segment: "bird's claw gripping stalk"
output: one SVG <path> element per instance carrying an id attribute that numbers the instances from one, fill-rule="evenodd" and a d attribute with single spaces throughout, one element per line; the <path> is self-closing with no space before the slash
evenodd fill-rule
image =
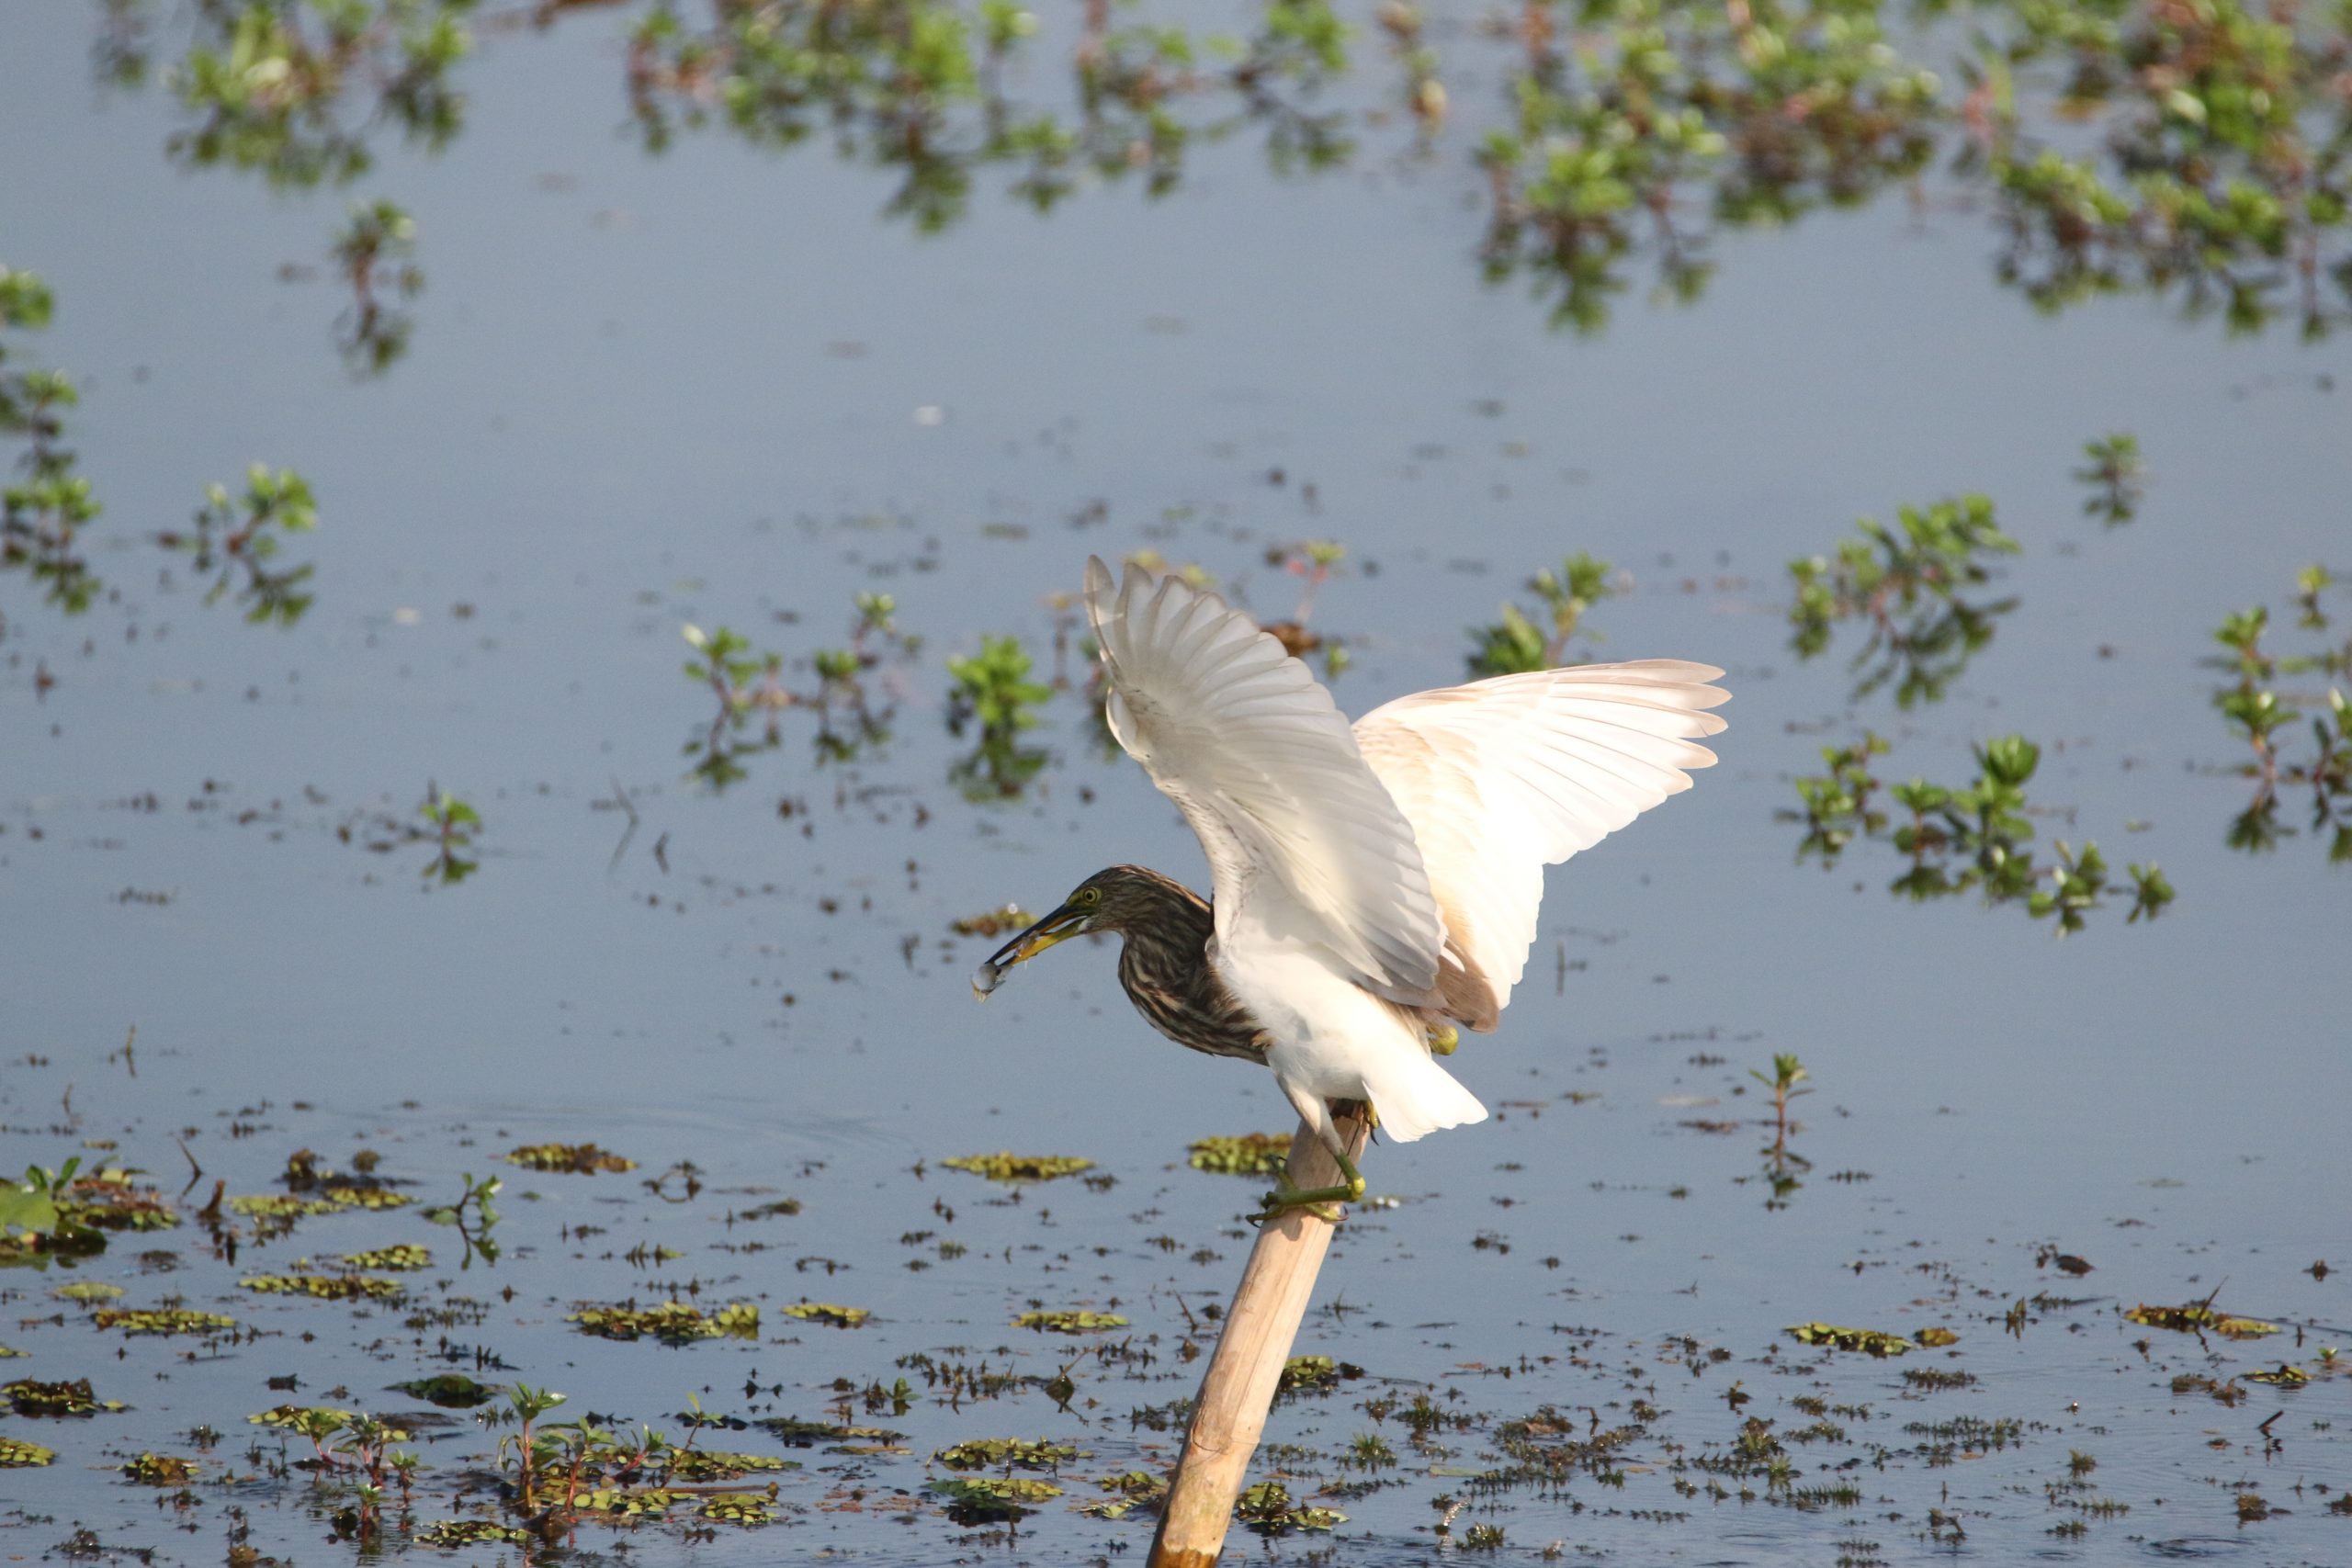
<path id="1" fill-rule="evenodd" d="M 1304 1209 L 1332 1224 L 1340 1224 L 1343 1217 L 1339 1210 L 1326 1205 L 1361 1201 L 1366 1189 L 1364 1179 L 1348 1156 L 1342 1151 L 1333 1151 L 1344 1179 L 1341 1183 L 1309 1190 L 1294 1185 L 1286 1168 L 1279 1177 L 1276 1190 L 1266 1194 L 1255 1221 L 1260 1225 L 1293 1210 Z"/>

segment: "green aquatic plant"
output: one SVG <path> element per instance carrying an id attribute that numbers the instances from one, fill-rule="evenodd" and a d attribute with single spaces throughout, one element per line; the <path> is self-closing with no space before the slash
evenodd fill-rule
<path id="1" fill-rule="evenodd" d="M 631 1303 L 606 1306 L 584 1305 L 564 1320 L 580 1325 L 582 1332 L 609 1339 L 630 1341 L 650 1337 L 673 1345 L 725 1336 L 756 1339 L 759 1330 L 759 1307 L 750 1303 L 732 1303 L 707 1314 L 693 1304 L 673 1300 L 641 1309 Z"/>
<path id="2" fill-rule="evenodd" d="M 438 852 L 424 869 L 423 876 L 447 886 L 459 883 L 479 868 L 479 861 L 468 856 L 483 824 L 479 812 L 466 800 L 445 794 L 437 785 L 428 785 L 427 795 L 417 813 L 428 825 L 429 835 Z"/>
<path id="3" fill-rule="evenodd" d="M 1836 1326 L 1817 1322 L 1792 1325 L 1785 1332 L 1804 1344 L 1867 1354 L 1879 1358 L 1900 1357 L 1914 1348 L 1913 1343 L 1904 1337 L 1881 1331 Z"/>
<path id="4" fill-rule="evenodd" d="M 1296 1506 L 1281 1482 L 1267 1481 L 1247 1488 L 1235 1502 L 1235 1517 L 1252 1530 L 1262 1535 L 1278 1536 L 1298 1530 L 1327 1531 L 1346 1521 L 1346 1516 L 1332 1509 Z"/>
<path id="5" fill-rule="evenodd" d="M 989 1154 L 944 1157 L 939 1163 L 944 1167 L 976 1175 L 1001 1184 L 1052 1180 L 1093 1169 L 1095 1161 L 1075 1156 L 1027 1156 L 1002 1151 Z"/>
<path id="6" fill-rule="evenodd" d="M 1870 809 L 1867 801 L 1880 783 L 1863 771 L 1866 759 L 1884 749 L 1868 735 L 1853 748 L 1824 750 L 1833 773 L 1797 781 L 1804 810 L 1780 815 L 1807 822 L 1808 833 L 1799 853 L 1817 852 L 1827 862 L 1857 837 L 1887 841 L 1911 863 L 1890 886 L 1890 890 L 1917 902 L 1978 891 L 1988 905 L 2017 903 L 2033 919 L 2052 918 L 2061 936 L 2082 931 L 2089 915 L 2120 892 L 2095 842 L 2075 847 L 2060 840 L 2048 864 L 2036 863 L 2026 787 L 2039 768 L 2041 748 L 2019 735 L 1998 738 L 1976 746 L 1977 778 L 1965 787 L 1937 784 L 1917 777 L 1885 789 L 1886 798 L 1903 812 L 1888 833 L 1890 813 Z M 2132 898 L 2126 924 L 2158 916 L 2177 896 L 2159 866 L 2152 862 L 2125 868 Z"/>
<path id="7" fill-rule="evenodd" d="M 2352 699 L 2332 682 L 2324 698 L 2280 684 L 2282 678 L 2322 673 L 2332 678 L 2352 674 L 2352 644 L 2275 656 L 2264 645 L 2271 623 L 2267 608 L 2259 605 L 2225 616 L 2212 637 L 2226 652 L 2213 662 L 2235 679 L 2212 694 L 2214 705 L 2253 754 L 2245 771 L 2256 779 L 2255 796 L 2233 821 L 2225 840 L 2230 847 L 2249 852 L 2269 851 L 2296 830 L 2277 821 L 2281 787 L 2310 789 L 2312 832 L 2327 834 L 2331 862 L 2352 863 Z M 2325 567 L 2313 564 L 2297 574 L 2298 630 L 2324 631 L 2330 626 L 2324 597 L 2337 584 Z M 2311 745 L 2307 754 L 2291 746 L 2307 718 Z"/>
<path id="8" fill-rule="evenodd" d="M 382 374 L 406 352 L 413 329 L 413 317 L 398 303 L 414 298 L 424 288 L 424 275 L 415 261 L 415 222 L 409 213 L 389 199 L 351 206 L 345 225 L 334 240 L 331 257 L 351 293 L 351 304 L 336 321 L 336 345 L 348 370 L 361 378 Z"/>
<path id="9" fill-rule="evenodd" d="M 1003 1467 L 1050 1472 L 1086 1456 L 1074 1446 L 1045 1439 L 982 1438 L 965 1440 L 935 1453 L 933 1459 L 950 1469 L 961 1472 Z"/>
<path id="10" fill-rule="evenodd" d="M 235 1319 L 225 1315 L 189 1309 L 107 1309 L 93 1314 L 93 1323 L 99 1328 L 119 1328 L 127 1335 L 146 1335 L 215 1334 L 233 1330 L 238 1326 Z"/>
<path id="11" fill-rule="evenodd" d="M 2133 520 L 2143 491 L 2143 471 L 2136 438 L 2128 433 L 2119 433 L 2086 443 L 2083 450 L 2087 464 L 2075 471 L 2075 478 L 2091 490 L 2083 503 L 2083 513 L 2111 528 Z"/>
<path id="12" fill-rule="evenodd" d="M 461 1175 L 460 1193 L 455 1202 L 424 1210 L 423 1217 L 430 1223 L 457 1229 L 464 1250 L 459 1268 L 468 1269 L 477 1253 L 490 1265 L 498 1262 L 501 1246 L 492 1234 L 500 1223 L 500 1215 L 492 1201 L 503 1190 L 503 1179 L 490 1175 L 478 1181 L 468 1172 Z"/>
<path id="13" fill-rule="evenodd" d="M 249 1276 L 239 1280 L 241 1288 L 266 1293 L 305 1295 L 327 1301 L 398 1299 L 406 1290 L 400 1280 L 356 1273 Z"/>
<path id="14" fill-rule="evenodd" d="M 75 453 L 62 445 L 65 414 L 80 401 L 76 385 L 63 372 L 46 367 L 11 367 L 11 334 L 45 329 L 53 319 L 54 294 L 37 274 L 0 265 L 0 437 L 23 438 L 27 447 L 16 461 L 23 476 L 17 482 L 0 486 L 0 571 L 22 570 L 41 588 L 46 602 L 72 615 L 85 611 L 104 586 L 81 551 L 78 533 L 102 511 L 89 480 L 77 472 Z"/>
<path id="15" fill-rule="evenodd" d="M 1514 603 L 1503 604 L 1500 622 L 1471 630 L 1477 648 L 1468 660 L 1471 673 L 1479 676 L 1521 672 L 1553 668 L 1563 662 L 1567 643 L 1578 633 L 1585 612 L 1619 591 L 1612 581 L 1611 564 L 1580 551 L 1567 558 L 1557 572 L 1546 568 L 1526 583 L 1543 605 L 1544 626 Z"/>
<path id="16" fill-rule="evenodd" d="M 1052 697 L 1052 689 L 1031 679 L 1033 658 L 1016 637 L 983 637 L 978 653 L 967 658 L 950 657 L 946 665 L 953 682 L 946 718 L 950 733 L 960 737 L 977 720 L 977 745 L 971 753 L 952 765 L 950 776 L 968 800 L 981 803 L 1019 797 L 1050 758 L 1046 749 L 1020 745 L 1017 736 L 1040 722 L 1033 708 Z"/>
<path id="17" fill-rule="evenodd" d="M 1973 493 L 1922 507 L 1900 506 L 1895 528 L 1866 516 L 1857 523 L 1858 536 L 1840 542 L 1835 555 L 1801 558 L 1789 566 L 1797 591 L 1791 614 L 1793 650 L 1804 660 L 1826 651 L 1840 624 L 1858 621 L 1867 625 L 1869 636 L 1848 667 L 1858 678 L 1851 697 L 1857 702 L 1894 682 L 1897 705 L 1906 710 L 1922 699 L 1937 702 L 1994 634 L 1998 619 L 2016 606 L 2015 598 L 1979 604 L 1961 595 L 1991 581 L 1990 558 L 2018 553 L 2018 544 L 1997 526 L 1990 499 Z"/>
<path id="18" fill-rule="evenodd" d="M 1012 1325 L 1036 1331 L 1075 1335 L 1102 1332 L 1129 1326 L 1129 1319 L 1117 1314 L 1072 1310 L 1037 1310 L 1020 1314 L 1012 1319 Z"/>
<path id="19" fill-rule="evenodd" d="M 1188 1146 L 1187 1163 L 1192 1168 L 1212 1173 L 1257 1178 L 1275 1176 L 1283 1173 L 1292 1139 L 1288 1134 L 1250 1134 L 1234 1136 L 1213 1136 L 1193 1141 Z"/>
<path id="20" fill-rule="evenodd" d="M 245 608 L 247 623 L 294 626 L 313 602 L 314 595 L 300 590 L 314 570 L 308 564 L 283 570 L 271 567 L 288 534 L 312 532 L 317 523 L 317 509 L 308 482 L 291 469 L 272 470 L 258 462 L 248 468 L 244 491 L 234 497 L 223 484 L 210 483 L 189 533 L 166 532 L 156 536 L 160 546 L 189 554 L 195 572 L 213 577 L 204 601 L 210 605 L 234 591 L 236 602 Z"/>
<path id="21" fill-rule="evenodd" d="M 539 1171 L 587 1174 L 626 1172 L 639 1168 L 636 1161 L 601 1148 L 594 1143 L 575 1144 L 548 1143 L 540 1145 L 518 1146 L 501 1157 L 506 1162 Z"/>
<path id="22" fill-rule="evenodd" d="M 0 1435 L 0 1469 L 42 1467 L 51 1464 L 55 1457 L 54 1451 L 36 1443 L 13 1436 Z"/>
<path id="23" fill-rule="evenodd" d="M 807 1322 L 812 1322 L 832 1326 L 853 1328 L 860 1326 L 871 1317 L 869 1309 L 826 1303 L 803 1302 L 785 1306 L 781 1309 L 785 1315 Z"/>

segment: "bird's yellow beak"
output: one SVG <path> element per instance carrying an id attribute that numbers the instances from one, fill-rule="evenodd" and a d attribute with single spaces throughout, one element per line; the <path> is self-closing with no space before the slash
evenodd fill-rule
<path id="1" fill-rule="evenodd" d="M 1001 985 L 1007 971 L 1054 945 L 1083 931 L 1090 912 L 1066 903 L 1023 931 L 979 966 L 971 981 L 976 997 L 983 1000 Z"/>

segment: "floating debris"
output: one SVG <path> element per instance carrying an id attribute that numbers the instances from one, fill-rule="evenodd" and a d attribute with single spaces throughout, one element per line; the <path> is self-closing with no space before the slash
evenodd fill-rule
<path id="1" fill-rule="evenodd" d="M 239 1280 L 240 1287 L 266 1293 L 305 1294 L 320 1300 L 392 1299 L 403 1295 L 405 1287 L 398 1280 L 363 1274 L 249 1276 Z"/>
<path id="2" fill-rule="evenodd" d="M 185 1309 L 108 1309 L 94 1314 L 94 1322 L 101 1328 L 120 1328 L 128 1335 L 214 1334 L 238 1327 L 235 1319 L 221 1314 Z"/>
<path id="3" fill-rule="evenodd" d="M 1072 1445 L 1057 1443 L 1046 1439 L 980 1438 L 963 1441 L 933 1454 L 934 1461 L 956 1472 L 989 1469 L 1003 1465 L 1030 1470 L 1051 1471 L 1084 1456 Z"/>
<path id="4" fill-rule="evenodd" d="M 102 1409 L 118 1412 L 125 1407 L 118 1401 L 100 1402 L 95 1396 L 91 1380 L 85 1378 L 67 1382 L 43 1382 L 27 1379 L 0 1384 L 0 1396 L 17 1415 L 31 1416 L 89 1416 Z"/>
<path id="5" fill-rule="evenodd" d="M 853 1328 L 862 1325 L 871 1315 L 870 1310 L 831 1303 L 803 1302 L 782 1308 L 784 1314 L 799 1320 L 819 1323 L 839 1327 Z"/>
<path id="6" fill-rule="evenodd" d="M 151 1485 L 181 1485 L 190 1483 L 195 1477 L 196 1461 L 181 1457 L 143 1452 L 119 1468 L 134 1483 Z"/>
<path id="7" fill-rule="evenodd" d="M 1022 1314 L 1012 1320 L 1012 1326 L 1072 1335 L 1104 1331 L 1129 1326 L 1129 1320 L 1121 1315 L 1078 1311 L 1062 1310 L 1058 1311 L 1039 1311 Z"/>
<path id="8" fill-rule="evenodd" d="M 1347 1516 L 1327 1508 L 1295 1506 L 1283 1484 L 1270 1480 L 1246 1489 L 1235 1504 L 1235 1516 L 1255 1531 L 1267 1535 L 1280 1535 L 1297 1529 L 1328 1530 L 1345 1521 Z"/>
<path id="9" fill-rule="evenodd" d="M 1922 1347 L 1933 1348 L 1948 1347 L 1958 1342 L 1959 1335 L 1949 1327 L 1936 1326 L 1919 1330 L 1914 1337 L 1917 1343 Z"/>
<path id="10" fill-rule="evenodd" d="M 1291 1137 L 1286 1134 L 1252 1133 L 1235 1136 L 1212 1136 L 1193 1141 L 1188 1146 L 1188 1163 L 1194 1170 L 1249 1178 L 1272 1178 L 1285 1174 Z"/>
<path id="11" fill-rule="evenodd" d="M 1094 1168 L 1093 1160 L 1072 1156 L 1019 1156 L 1007 1152 L 944 1158 L 940 1163 L 947 1168 L 966 1171 L 997 1182 L 1044 1181 L 1078 1174 Z"/>
<path id="12" fill-rule="evenodd" d="M 2274 1386 L 2299 1387 L 2309 1382 L 2309 1374 L 2294 1365 L 2283 1363 L 2275 1370 L 2254 1371 L 2245 1374 L 2247 1381 Z"/>
<path id="13" fill-rule="evenodd" d="M 505 1391 L 500 1386 L 484 1384 L 460 1373 L 442 1373 L 430 1377 L 390 1385 L 391 1390 L 416 1397 L 440 1407 L 459 1409 L 470 1408 L 500 1396 Z"/>
<path id="14" fill-rule="evenodd" d="M 452 1519 L 437 1521 L 417 1531 L 412 1539 L 420 1544 L 447 1549 L 485 1544 L 526 1544 L 537 1538 L 530 1531 L 484 1519 Z"/>
<path id="15" fill-rule="evenodd" d="M 398 1271 L 413 1271 L 424 1269 L 431 1265 L 431 1255 L 426 1247 L 414 1244 L 399 1244 L 392 1247 L 342 1255 L 338 1260 L 341 1265 L 355 1269 L 385 1269 Z"/>
<path id="16" fill-rule="evenodd" d="M 968 1476 L 937 1480 L 929 1483 L 929 1489 L 948 1500 L 950 1517 L 960 1522 L 1019 1517 L 1026 1511 L 1025 1506 L 1042 1503 L 1061 1495 L 1063 1489 L 1050 1483 L 1025 1478 Z"/>
<path id="17" fill-rule="evenodd" d="M 1901 1337 L 1878 1331 L 1843 1327 L 1815 1322 L 1790 1326 L 1786 1331 L 1802 1342 L 1849 1351 L 1858 1351 L 1883 1358 L 1905 1355 L 1914 1347 L 1911 1341 Z"/>
<path id="18" fill-rule="evenodd" d="M 0 1436 L 0 1468 L 26 1468 L 46 1466 L 51 1463 L 55 1456 L 53 1451 L 40 1445 L 7 1436 Z"/>
<path id="19" fill-rule="evenodd" d="M 500 1157 L 509 1163 L 542 1171 L 594 1174 L 600 1172 L 622 1173 L 638 1168 L 638 1162 L 603 1149 L 593 1143 L 571 1145 L 553 1143 L 518 1147 Z"/>
<path id="20" fill-rule="evenodd" d="M 643 1310 L 633 1305 L 589 1306 L 565 1319 L 582 1325 L 582 1331 L 615 1340 L 630 1341 L 650 1337 L 672 1344 L 720 1337 L 756 1337 L 759 1331 L 759 1308 L 747 1303 L 731 1303 L 708 1315 L 689 1303 L 673 1301 Z"/>
<path id="21" fill-rule="evenodd" d="M 168 1201 L 154 1190 L 135 1186 L 131 1172 L 111 1168 L 78 1177 L 59 1195 L 57 1205 L 60 1219 L 64 1224 L 119 1231 L 149 1232 L 175 1228 L 182 1222 Z"/>
<path id="22" fill-rule="evenodd" d="M 29 1353 L 4 1345 L 0 1345 L 0 1359 L 27 1357 Z"/>
<path id="23" fill-rule="evenodd" d="M 2208 1301 L 2181 1306 L 2152 1306 L 2143 1303 L 2122 1314 L 2129 1321 L 2144 1325 L 2191 1333 L 2210 1331 L 2230 1338 L 2259 1337 L 2281 1332 L 2278 1325 L 2215 1313 Z"/>

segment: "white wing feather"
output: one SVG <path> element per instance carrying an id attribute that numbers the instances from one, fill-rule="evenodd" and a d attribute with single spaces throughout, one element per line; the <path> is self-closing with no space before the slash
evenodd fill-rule
<path id="1" fill-rule="evenodd" d="M 1211 861 L 1216 931 L 1226 941 L 1247 910 L 1291 936 L 1325 946 L 1355 982 L 1392 1000 L 1419 1005 L 1432 1001 L 1443 931 L 1413 829 L 1361 753 L 1354 734 L 1323 686 L 1250 617 L 1172 576 L 1155 582 L 1133 564 L 1115 591 L 1107 567 L 1089 559 L 1085 600 L 1113 689 L 1106 707 L 1113 733 L 1185 816 Z M 1270 878 L 1286 897 L 1261 885 Z"/>
<path id="2" fill-rule="evenodd" d="M 1566 860 L 1692 783 L 1686 770 L 1709 766 L 1717 759 L 1694 739 L 1722 731 L 1725 722 L 1705 711 L 1727 700 L 1728 693 L 1705 683 L 1724 673 L 1712 666 L 1668 660 L 1573 667 L 1507 676 L 1402 697 L 1367 714 L 1354 728 L 1361 751 L 1412 826 L 1453 952 L 1469 960 L 1491 985 L 1498 1012 L 1523 974 L 1544 891 L 1543 866 Z"/>

